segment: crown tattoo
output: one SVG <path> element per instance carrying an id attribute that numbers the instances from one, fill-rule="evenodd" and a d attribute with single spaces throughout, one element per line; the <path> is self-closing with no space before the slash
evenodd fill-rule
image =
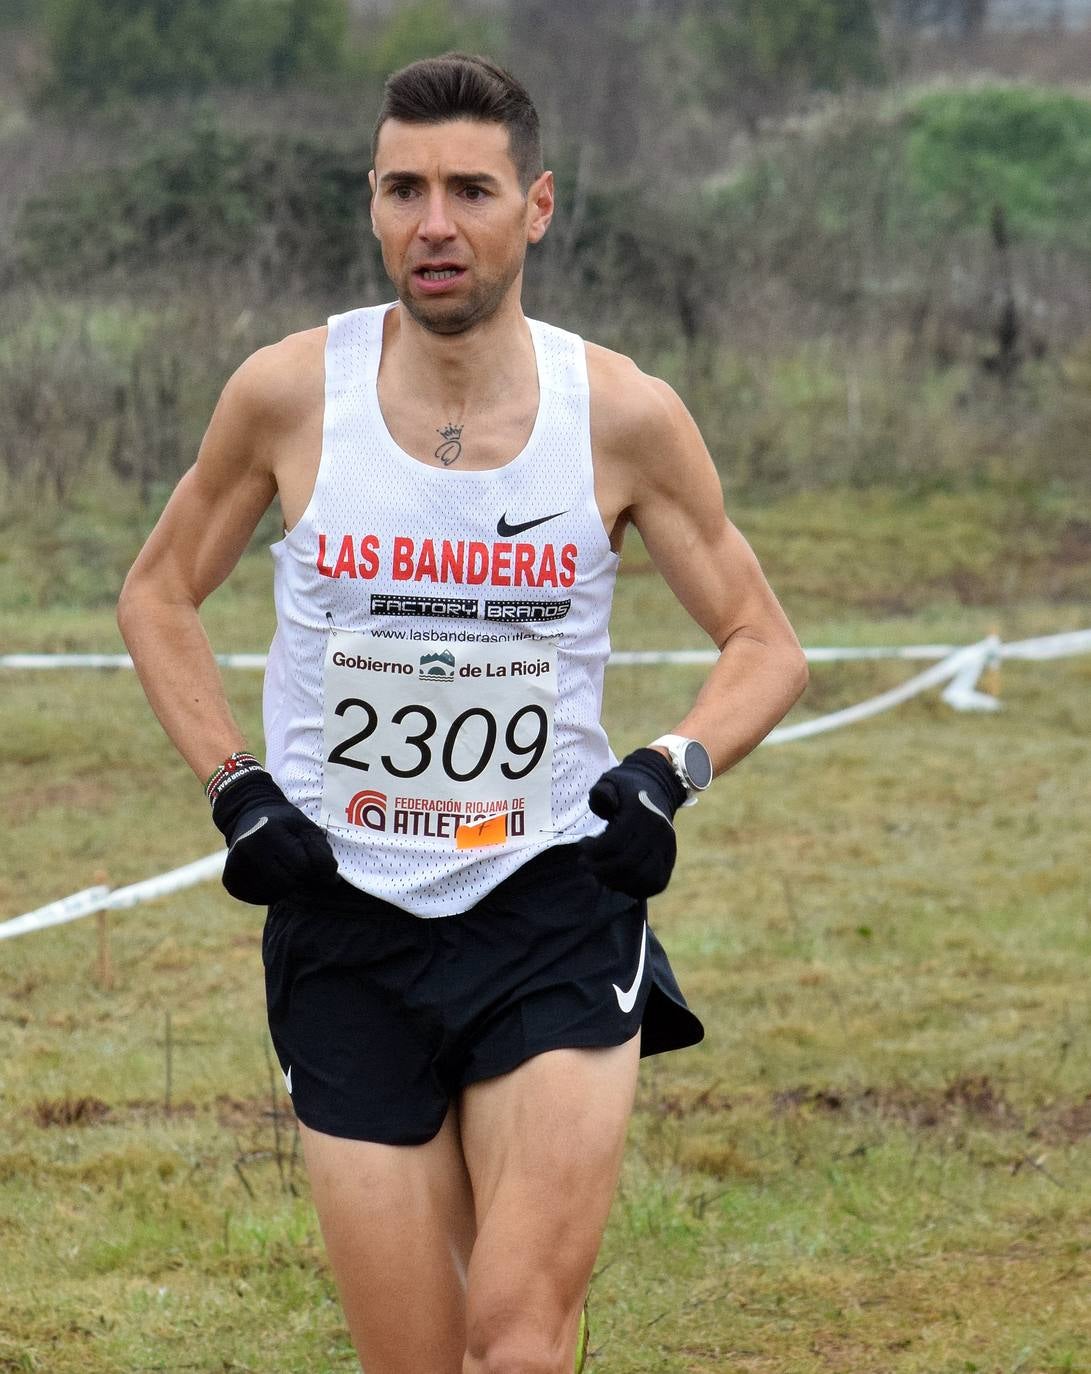
<path id="1" fill-rule="evenodd" d="M 459 441 L 464 425 L 457 425 L 449 424 L 437 431 L 446 440 L 450 442 L 455 442 Z"/>

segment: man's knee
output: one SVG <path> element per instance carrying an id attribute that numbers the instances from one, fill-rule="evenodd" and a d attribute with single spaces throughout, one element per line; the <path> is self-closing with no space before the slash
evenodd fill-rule
<path id="1" fill-rule="evenodd" d="M 571 1374 L 580 1306 L 568 1311 L 560 1302 L 541 1295 L 518 1302 L 498 1300 L 476 1304 L 471 1297 L 467 1318 L 467 1345 L 464 1374 Z"/>
<path id="2" fill-rule="evenodd" d="M 527 1331 L 521 1333 L 509 1332 L 503 1338 L 478 1348 L 468 1347 L 463 1368 L 463 1374 L 570 1374 L 573 1367 L 572 1359 L 561 1344 L 545 1342 L 539 1334 Z"/>

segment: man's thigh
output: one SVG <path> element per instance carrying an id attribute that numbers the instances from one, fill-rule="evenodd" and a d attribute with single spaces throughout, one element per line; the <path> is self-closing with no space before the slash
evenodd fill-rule
<path id="1" fill-rule="evenodd" d="M 468 1086 L 459 1100 L 462 1146 L 473 1187 L 477 1232 L 469 1273 L 467 1328 L 467 1372 L 486 1360 L 527 1361 L 527 1367 L 571 1370 L 578 1318 L 616 1188 L 637 1079 L 640 1033 L 625 1043 L 611 1048 L 554 1050 L 533 1057 L 512 1072 Z"/>
<path id="2" fill-rule="evenodd" d="M 475 1232 L 471 1191 L 460 1144 L 457 1112 L 449 1110 L 438 1135 L 423 1145 L 389 1145 L 330 1136 L 299 1126 L 312 1193 L 354 1345 L 368 1374 L 460 1374 L 464 1363 L 466 1274 Z"/>

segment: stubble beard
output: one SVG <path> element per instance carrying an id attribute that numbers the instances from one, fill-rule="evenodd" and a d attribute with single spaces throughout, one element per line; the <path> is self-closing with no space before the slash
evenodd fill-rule
<path id="1" fill-rule="evenodd" d="M 430 332 L 439 335 L 452 335 L 462 333 L 491 318 L 499 308 L 522 268 L 522 261 L 518 261 L 499 277 L 478 283 L 465 298 L 452 301 L 421 299 L 412 295 L 407 278 L 403 286 L 395 283 L 399 300 L 413 320 Z"/>

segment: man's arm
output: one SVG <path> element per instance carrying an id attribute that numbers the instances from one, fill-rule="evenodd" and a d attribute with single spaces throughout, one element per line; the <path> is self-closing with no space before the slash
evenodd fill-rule
<path id="1" fill-rule="evenodd" d="M 671 387 L 655 378 L 642 379 L 648 416 L 642 444 L 635 449 L 636 487 L 630 515 L 653 560 L 686 611 L 722 651 L 691 708 L 672 733 L 699 739 L 708 748 L 717 774 L 731 767 L 758 745 L 804 691 L 809 678 L 805 655 L 749 544 L 725 514 L 718 475 L 695 422 Z"/>
<path id="2" fill-rule="evenodd" d="M 232 716 L 213 654 L 197 612 L 202 602 L 231 573 L 276 491 L 267 442 L 269 389 L 275 383 L 276 363 L 269 348 L 251 356 L 228 381 L 210 422 L 195 463 L 181 479 L 127 577 L 118 602 L 118 624 L 152 708 L 170 739 L 203 783 L 216 766 L 244 745 L 242 734 Z"/>
<path id="3" fill-rule="evenodd" d="M 707 748 L 715 773 L 724 772 L 754 748 L 801 694 L 807 682 L 806 658 L 750 547 L 725 515 L 717 473 L 695 423 L 669 385 L 641 373 L 630 360 L 596 347 L 588 350 L 596 498 L 614 542 L 629 520 L 639 529 L 653 560 L 684 608 L 721 650 L 690 711 L 669 733 L 698 740 Z M 601 882 L 638 899 L 653 896 L 667 887 L 678 851 L 673 820 L 687 793 L 665 747 L 638 748 L 599 778 L 588 794 L 590 810 L 607 822 L 605 830 L 580 841 L 581 858 Z"/>
<path id="4" fill-rule="evenodd" d="M 275 468 L 278 453 L 295 453 L 300 462 L 286 464 L 296 483 L 307 454 L 298 454 L 300 428 L 319 382 L 314 365 L 317 330 L 296 335 L 252 356 L 230 379 L 217 406 L 194 465 L 181 480 L 127 578 L 118 606 L 118 622 L 149 700 L 167 734 L 202 782 L 208 777 L 212 819 L 229 844 L 222 880 L 227 891 L 240 900 L 264 906 L 299 888 L 311 888 L 337 882 L 337 863 L 323 831 L 290 801 L 253 756 L 242 756 L 243 738 L 229 708 L 220 675 L 198 615 L 200 604 L 231 573 L 278 488 Z"/>
<path id="5" fill-rule="evenodd" d="M 599 407 L 600 429 L 611 468 L 621 475 L 628 504 L 620 513 L 637 527 L 655 564 L 687 612 L 722 651 L 689 712 L 670 732 L 700 740 L 710 752 L 716 773 L 723 772 L 749 753 L 787 712 L 807 685 L 808 671 L 802 648 L 746 540 L 726 516 L 718 475 L 697 426 L 676 393 L 665 383 L 639 372 L 634 365 L 613 355 L 599 362 L 615 375 L 610 399 Z"/>

